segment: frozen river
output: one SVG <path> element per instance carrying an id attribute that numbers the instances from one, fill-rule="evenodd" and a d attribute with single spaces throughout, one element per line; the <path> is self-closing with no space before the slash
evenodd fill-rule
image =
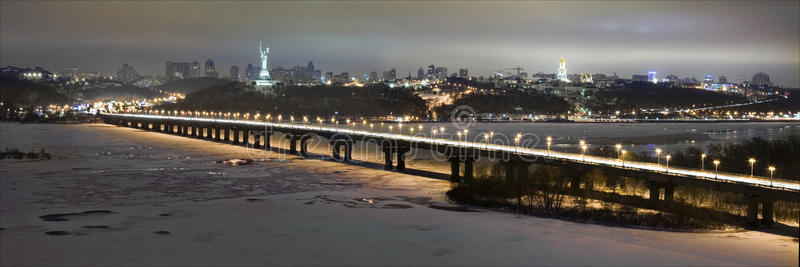
<path id="1" fill-rule="evenodd" d="M 0 147 L 17 148 L 23 151 L 45 149 L 54 156 L 52 160 L 1 160 L 0 168 L 0 265 L 416 265 L 726 265 L 798 265 L 797 239 L 763 232 L 746 231 L 711 233 L 682 233 L 611 227 L 511 214 L 459 206 L 448 201 L 443 194 L 449 189 L 449 182 L 370 167 L 274 154 L 254 155 L 255 163 L 236 166 L 225 164 L 223 160 L 254 156 L 243 147 L 101 124 L 62 125 L 0 123 Z M 570 127 L 570 124 L 542 124 L 548 127 Z M 506 124 L 512 132 L 523 125 Z M 772 131 L 781 132 L 782 126 L 776 125 Z M 796 132 L 796 125 L 787 128 Z"/>

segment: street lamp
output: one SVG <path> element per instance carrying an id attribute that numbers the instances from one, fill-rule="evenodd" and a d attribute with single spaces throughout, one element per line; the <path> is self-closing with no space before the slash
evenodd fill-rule
<path id="1" fill-rule="evenodd" d="M 754 163 L 757 161 L 753 158 L 749 158 L 751 159 L 748 159 L 749 165 L 750 163 L 751 170 L 750 177 L 753 177 Z"/>
<path id="2" fill-rule="evenodd" d="M 718 160 L 714 160 L 713 163 L 715 166 L 715 178 L 719 177 L 718 176 L 718 166 L 720 163 L 720 161 Z"/>
<path id="3" fill-rule="evenodd" d="M 432 131 L 433 138 L 436 139 L 437 130 L 434 128 Z"/>
<path id="4" fill-rule="evenodd" d="M 582 157 L 583 159 L 581 160 L 585 161 L 585 154 L 588 147 L 586 144 L 584 144 L 581 146 L 582 152 Z"/>
<path id="5" fill-rule="evenodd" d="M 622 146 L 621 144 L 616 144 L 615 146 L 618 152 L 618 158 L 622 157 L 621 156 Z"/>
<path id="6" fill-rule="evenodd" d="M 624 165 L 625 161 L 624 162 L 625 156 L 627 152 L 626 150 L 621 150 L 621 155 L 622 167 L 626 166 Z"/>
<path id="7" fill-rule="evenodd" d="M 657 159 L 657 164 L 660 165 L 660 155 L 662 151 L 662 149 L 658 148 L 656 149 Z"/>
<path id="8" fill-rule="evenodd" d="M 552 137 L 549 136 L 545 139 L 547 140 L 546 145 L 547 143 L 547 155 L 550 156 L 550 147 L 552 143 Z"/>
<path id="9" fill-rule="evenodd" d="M 669 170 L 669 160 L 671 159 L 671 155 L 667 154 L 669 155 L 666 155 L 665 160 L 666 158 L 666 171 L 668 174 Z"/>
<path id="10" fill-rule="evenodd" d="M 704 169 L 704 159 L 706 158 L 706 154 L 704 153 L 702 154 L 701 155 L 701 171 L 705 170 Z"/>
<path id="11" fill-rule="evenodd" d="M 770 186 L 774 185 L 773 184 L 773 174 L 776 169 L 774 166 L 769 166 L 768 169 L 770 173 Z"/>
<path id="12" fill-rule="evenodd" d="M 458 142 L 456 143 L 460 143 L 461 141 L 461 131 L 457 131 Z"/>

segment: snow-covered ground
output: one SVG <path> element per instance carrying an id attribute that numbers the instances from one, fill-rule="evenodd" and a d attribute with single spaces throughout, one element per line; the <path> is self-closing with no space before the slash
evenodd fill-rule
<path id="1" fill-rule="evenodd" d="M 242 147 L 100 124 L 64 125 L 31 125 L 0 123 L 0 148 L 17 148 L 24 151 L 46 149 L 55 159 L 44 161 L 2 159 L 0 163 L 0 261 L 3 265 L 798 265 L 798 242 L 792 238 L 760 232 L 714 233 L 678 233 L 591 225 L 490 211 L 460 208 L 444 199 L 449 182 L 389 171 L 320 160 L 306 160 L 274 154 L 255 155 L 256 161 L 251 164 L 232 166 L 222 160 L 250 157 Z"/>

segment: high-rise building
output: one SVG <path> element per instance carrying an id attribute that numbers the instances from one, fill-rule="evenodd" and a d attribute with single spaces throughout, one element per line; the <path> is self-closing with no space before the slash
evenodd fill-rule
<path id="1" fill-rule="evenodd" d="M 709 74 L 707 74 L 704 79 L 704 83 L 708 84 L 712 84 L 714 80 L 713 81 L 713 76 Z"/>
<path id="2" fill-rule="evenodd" d="M 447 77 L 447 68 L 445 67 L 439 67 L 435 68 L 435 77 L 441 79 L 443 79 Z"/>
<path id="3" fill-rule="evenodd" d="M 245 71 L 244 80 L 251 81 L 249 80 L 254 80 L 254 78 L 257 73 L 257 71 L 255 71 L 253 66 L 252 64 L 248 64 Z"/>
<path id="4" fill-rule="evenodd" d="M 425 79 L 425 72 L 423 68 L 421 66 L 418 70 L 417 74 L 417 78 L 418 80 L 422 80 Z"/>
<path id="5" fill-rule="evenodd" d="M 772 84 L 770 80 L 770 78 L 767 74 L 763 72 L 759 72 L 759 73 L 754 74 L 751 80 L 750 84 L 754 87 L 760 88 L 764 88 L 772 86 Z"/>
<path id="6" fill-rule="evenodd" d="M 327 82 L 331 82 L 331 84 L 334 80 L 334 73 L 332 72 L 326 72 L 325 79 L 326 84 Z"/>
<path id="7" fill-rule="evenodd" d="M 378 81 L 378 74 L 374 71 L 372 71 L 368 74 L 367 81 L 373 83 Z"/>
<path id="8" fill-rule="evenodd" d="M 727 84 L 728 82 L 728 80 L 726 76 L 722 75 L 721 74 L 718 78 L 718 83 L 721 84 Z"/>
<path id="9" fill-rule="evenodd" d="M 240 81 L 239 71 L 239 67 L 237 66 L 231 66 L 230 69 L 230 75 L 231 79 L 236 81 Z"/>
<path id="10" fill-rule="evenodd" d="M 191 77 L 191 66 L 189 62 L 178 62 L 166 61 L 165 74 L 166 78 L 170 80 L 177 79 L 181 79 Z"/>
<path id="11" fill-rule="evenodd" d="M 205 76 L 214 78 L 218 78 L 218 74 L 214 63 L 211 59 L 208 59 L 205 63 Z"/>
<path id="12" fill-rule="evenodd" d="M 200 64 L 197 60 L 193 60 L 195 61 L 191 62 L 190 69 L 190 76 L 195 78 L 200 77 L 201 77 L 201 69 Z"/>
<path id="13" fill-rule="evenodd" d="M 315 67 L 312 61 L 309 61 L 306 68 L 308 72 L 314 72 L 315 68 Z"/>
<path id="14" fill-rule="evenodd" d="M 435 71 L 436 67 L 432 64 L 428 66 L 427 73 L 427 78 L 431 79 L 435 77 Z"/>
<path id="15" fill-rule="evenodd" d="M 122 81 L 124 83 L 131 83 L 139 79 L 140 78 L 138 74 L 133 67 L 128 64 L 129 63 L 124 63 L 121 68 L 117 71 L 116 78 L 118 81 Z"/>
<path id="16" fill-rule="evenodd" d="M 652 82 L 653 83 L 658 83 L 657 77 L 657 73 L 654 71 L 649 71 L 648 74 L 648 81 Z"/>
<path id="17" fill-rule="evenodd" d="M 394 68 L 389 71 L 385 71 L 383 74 L 383 80 L 386 81 L 392 81 L 396 80 L 396 69 Z"/>
<path id="18" fill-rule="evenodd" d="M 466 68 L 463 68 L 459 69 L 459 75 L 457 76 L 462 77 L 468 77 L 468 69 Z"/>

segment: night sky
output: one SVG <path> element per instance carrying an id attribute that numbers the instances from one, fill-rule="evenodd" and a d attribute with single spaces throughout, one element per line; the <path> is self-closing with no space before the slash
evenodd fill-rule
<path id="1" fill-rule="evenodd" d="M 408 2 L 190 2 L 14 2 L 2 1 L 0 5 L 0 65 L 39 66 L 59 72 L 69 65 L 77 65 L 81 71 L 114 72 L 124 62 L 131 63 L 141 74 L 164 75 L 164 61 L 214 60 L 221 75 L 228 75 L 230 65 L 238 65 L 242 69 L 249 63 L 257 65 L 259 39 L 271 48 L 270 67 L 304 65 L 310 60 L 325 71 L 360 73 L 397 68 L 398 76 L 415 75 L 418 67 L 430 64 L 446 66 L 451 73 L 465 67 L 474 75 L 486 75 L 503 68 L 521 66 L 529 73 L 557 71 L 560 56 L 566 57 L 568 73 L 617 73 L 623 77 L 655 70 L 662 79 L 668 74 L 701 78 L 704 74 L 724 75 L 737 82 L 759 71 L 768 73 L 774 82 L 790 87 L 800 87 L 800 1 L 770 2 L 663 2 L 641 1 L 612 2 L 604 1 L 580 2 Z"/>

